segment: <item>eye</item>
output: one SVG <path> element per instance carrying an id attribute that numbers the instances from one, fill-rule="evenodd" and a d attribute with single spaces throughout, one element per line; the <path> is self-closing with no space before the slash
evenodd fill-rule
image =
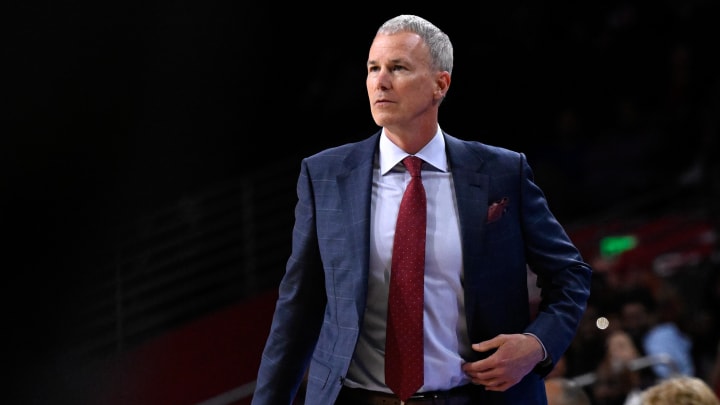
<path id="1" fill-rule="evenodd" d="M 400 65 L 394 65 L 392 68 L 393 71 L 406 70 L 404 66 Z"/>

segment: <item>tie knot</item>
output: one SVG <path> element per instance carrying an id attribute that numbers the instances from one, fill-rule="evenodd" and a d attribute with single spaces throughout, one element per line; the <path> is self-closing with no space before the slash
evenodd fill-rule
<path id="1" fill-rule="evenodd" d="M 404 158 L 402 162 L 405 166 L 412 177 L 421 177 L 421 168 L 423 161 L 422 159 L 415 156 L 409 156 Z"/>

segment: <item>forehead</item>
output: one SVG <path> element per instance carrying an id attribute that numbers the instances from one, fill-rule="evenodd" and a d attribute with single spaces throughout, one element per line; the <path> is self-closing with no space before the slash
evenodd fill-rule
<path id="1" fill-rule="evenodd" d="M 374 39 L 370 48 L 369 54 L 368 63 L 380 63 L 392 60 L 405 60 L 410 59 L 414 60 L 421 59 L 425 60 L 429 58 L 429 51 L 426 45 L 418 34 L 407 32 L 392 34 L 378 34 Z"/>

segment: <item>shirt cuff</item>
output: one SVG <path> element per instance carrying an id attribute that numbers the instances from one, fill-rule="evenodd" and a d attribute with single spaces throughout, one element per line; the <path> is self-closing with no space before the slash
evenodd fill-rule
<path id="1" fill-rule="evenodd" d="M 543 359 L 538 363 L 541 363 L 547 360 L 548 358 L 547 350 L 542 342 L 535 334 L 531 333 L 525 333 L 523 334 L 528 335 L 533 337 L 537 340 L 541 347 L 543 351 Z"/>

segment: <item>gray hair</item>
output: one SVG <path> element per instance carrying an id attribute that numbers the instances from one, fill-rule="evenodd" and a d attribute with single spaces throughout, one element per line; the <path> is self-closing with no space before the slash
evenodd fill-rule
<path id="1" fill-rule="evenodd" d="M 432 67 L 440 71 L 446 71 L 452 75 L 453 63 L 453 47 L 448 35 L 433 24 L 423 18 L 413 15 L 400 15 L 383 23 L 378 30 L 376 34 L 394 34 L 402 32 L 410 32 L 419 35 L 428 46 L 430 54 Z"/>

